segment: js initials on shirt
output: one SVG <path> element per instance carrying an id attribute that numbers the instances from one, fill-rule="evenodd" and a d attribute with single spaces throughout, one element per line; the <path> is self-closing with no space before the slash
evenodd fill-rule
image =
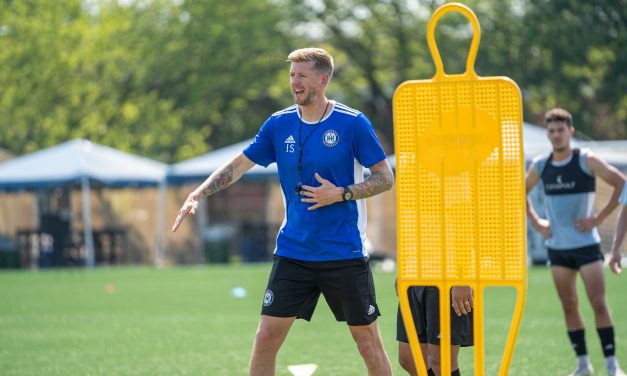
<path id="1" fill-rule="evenodd" d="M 295 146 L 295 140 L 292 134 L 284 141 L 286 147 L 285 152 L 290 153 L 294 153 L 295 149 L 294 144 Z"/>

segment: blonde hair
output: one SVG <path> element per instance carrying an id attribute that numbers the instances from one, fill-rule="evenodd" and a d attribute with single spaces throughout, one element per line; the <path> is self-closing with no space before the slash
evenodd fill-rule
<path id="1" fill-rule="evenodd" d="M 309 48 L 298 49 L 291 52 L 288 56 L 288 61 L 294 63 L 305 62 L 309 62 L 313 63 L 313 67 L 317 72 L 326 73 L 329 75 L 329 79 L 333 76 L 334 64 L 332 56 L 325 49 L 311 47 Z"/>
<path id="2" fill-rule="evenodd" d="M 573 127 L 572 115 L 566 110 L 562 108 L 553 108 L 546 112 L 544 116 L 544 125 L 546 126 L 552 122 L 559 122 L 561 121 L 566 122 L 569 127 Z"/>

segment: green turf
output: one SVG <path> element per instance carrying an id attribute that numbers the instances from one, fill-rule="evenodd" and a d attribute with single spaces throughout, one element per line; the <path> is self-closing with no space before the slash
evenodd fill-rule
<path id="1" fill-rule="evenodd" d="M 74 269 L 31 272 L 0 272 L 0 374 L 6 375 L 245 375 L 270 264 L 252 265 L 184 267 L 159 270 L 150 268 L 112 268 L 89 270 Z M 527 306 L 510 375 L 558 375 L 567 373 L 575 360 L 567 340 L 558 302 L 546 268 L 531 268 Z M 288 375 L 287 364 L 316 363 L 319 367 L 315 375 L 366 375 L 365 369 L 345 325 L 335 321 L 322 299 L 312 322 L 297 321 L 278 357 L 277 375 Z M 488 374 L 497 374 L 498 348 L 502 346 L 512 313 L 513 292 L 496 288 L 489 291 L 486 309 Z M 397 347 L 395 340 L 396 300 L 393 288 L 394 274 L 375 273 L 379 303 L 383 314 L 379 321 L 386 348 L 392 361 L 395 374 L 403 374 L 396 361 Z M 607 274 L 608 295 L 617 326 L 619 360 L 627 365 L 627 350 L 624 345 L 627 329 L 623 318 L 627 316 L 627 299 L 623 298 L 626 280 Z M 589 351 L 596 369 L 603 372 L 602 356 L 595 330 L 587 330 Z M 472 350 L 463 349 L 461 358 L 464 375 L 472 375 Z M 592 329 L 594 325 L 589 305 L 584 300 L 583 310 L 587 326 Z M 230 289 L 243 286 L 249 294 L 244 298 L 232 298 Z M 115 287 L 114 293 L 106 292 L 109 284 Z"/>

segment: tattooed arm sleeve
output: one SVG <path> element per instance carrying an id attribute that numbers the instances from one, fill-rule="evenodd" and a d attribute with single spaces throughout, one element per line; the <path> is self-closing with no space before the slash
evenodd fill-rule
<path id="1" fill-rule="evenodd" d="M 194 192 L 197 194 L 199 198 L 204 198 L 224 189 L 238 180 L 250 169 L 254 166 L 254 162 L 249 159 L 242 153 L 240 154 L 221 166 L 208 177 Z"/>
<path id="2" fill-rule="evenodd" d="M 353 192 L 353 199 L 356 200 L 373 196 L 388 190 L 393 186 L 394 176 L 391 168 L 387 160 L 382 160 L 369 168 L 372 174 L 362 182 L 348 187 Z"/>

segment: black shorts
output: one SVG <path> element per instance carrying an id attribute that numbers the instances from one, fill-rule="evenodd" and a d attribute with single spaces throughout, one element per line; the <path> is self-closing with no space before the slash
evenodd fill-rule
<path id="1" fill-rule="evenodd" d="M 376 302 L 374 282 L 368 258 L 361 258 L 332 261 L 302 261 L 274 255 L 274 262 L 263 301 L 262 314 L 277 317 L 295 317 L 310 320 L 315 309 L 319 296 L 323 294 L 337 321 L 346 321 L 349 326 L 368 325 L 375 321 L 380 314 Z"/>
<path id="2" fill-rule="evenodd" d="M 548 254 L 551 267 L 552 266 L 562 266 L 571 269 L 578 270 L 583 266 L 600 260 L 603 261 L 604 257 L 599 244 L 594 244 L 594 245 L 578 248 L 566 250 L 559 250 L 548 248 Z"/>
<path id="3" fill-rule="evenodd" d="M 426 343 L 436 345 L 440 345 L 439 292 L 437 287 L 431 286 L 413 286 L 408 289 L 409 304 L 420 343 Z M 466 315 L 457 316 L 452 306 L 450 310 L 451 324 L 451 344 L 465 347 L 473 345 L 473 311 Z M 399 306 L 397 317 L 397 341 L 408 343 L 409 342 Z"/>

